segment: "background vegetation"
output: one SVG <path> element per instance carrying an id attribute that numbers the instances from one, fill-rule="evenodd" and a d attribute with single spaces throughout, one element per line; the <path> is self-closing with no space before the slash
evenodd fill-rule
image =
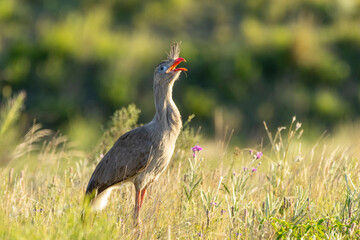
<path id="1" fill-rule="evenodd" d="M 164 58 L 172 41 L 183 41 L 182 56 L 187 59 L 188 74 L 176 84 L 175 98 L 185 119 L 192 114 L 196 115 L 195 124 L 204 126 L 207 132 L 214 132 L 214 126 L 219 136 L 223 127 L 221 123 L 237 130 L 236 137 L 252 137 L 257 134 L 264 120 L 280 125 L 295 115 L 307 126 L 322 131 L 335 125 L 341 121 L 357 119 L 360 109 L 360 63 L 358 59 L 360 52 L 360 4 L 359 0 L 307 0 L 289 1 L 277 0 L 227 1 L 148 1 L 129 0 L 121 1 L 108 0 L 99 2 L 86 0 L 65 1 L 51 0 L 41 1 L 1 0 L 0 5 L 0 70 L 1 98 L 7 98 L 14 92 L 25 89 L 27 94 L 26 107 L 26 121 L 31 123 L 35 119 L 53 129 L 60 129 L 68 134 L 70 138 L 79 140 L 84 147 L 90 147 L 100 134 L 99 122 L 104 123 L 115 110 L 134 102 L 142 111 L 140 118 L 141 122 L 149 121 L 153 115 L 152 78 L 154 66 Z M 87 132 L 86 141 L 84 136 L 83 131 Z"/>

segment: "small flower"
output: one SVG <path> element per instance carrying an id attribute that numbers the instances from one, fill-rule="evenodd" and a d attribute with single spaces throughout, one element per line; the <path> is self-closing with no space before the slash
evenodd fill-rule
<path id="1" fill-rule="evenodd" d="M 252 168 L 252 172 L 256 172 L 257 170 L 257 168 Z"/>
<path id="2" fill-rule="evenodd" d="M 205 236 L 200 232 L 199 232 L 196 234 L 200 237 L 201 237 Z"/>
<path id="3" fill-rule="evenodd" d="M 192 148 L 193 154 L 194 159 L 195 157 L 197 152 L 201 151 L 202 149 L 203 148 L 198 145 L 197 145 Z"/>
<path id="4" fill-rule="evenodd" d="M 227 211 L 226 210 L 222 209 L 221 212 L 221 214 L 223 214 Z"/>
<path id="5" fill-rule="evenodd" d="M 253 150 L 249 150 L 249 153 L 252 154 L 253 152 Z"/>
<path id="6" fill-rule="evenodd" d="M 198 145 L 197 145 L 192 148 L 193 152 L 197 152 L 196 151 L 198 152 L 202 150 L 202 149 L 203 148 Z"/>
<path id="7" fill-rule="evenodd" d="M 100 158 L 103 158 L 104 156 L 104 154 L 100 154 Z"/>
<path id="8" fill-rule="evenodd" d="M 237 173 L 233 172 L 233 176 L 237 175 L 235 174 Z"/>
<path id="9" fill-rule="evenodd" d="M 257 152 L 256 157 L 258 159 L 259 159 L 263 156 L 262 152 Z"/>
<path id="10" fill-rule="evenodd" d="M 248 168 L 247 167 L 243 167 L 244 173 Z"/>
<path id="11" fill-rule="evenodd" d="M 214 206 L 218 205 L 217 204 L 216 202 L 211 202 L 210 204 Z"/>
<path id="12" fill-rule="evenodd" d="M 235 234 L 236 236 L 240 236 L 242 235 L 238 232 L 236 232 Z"/>

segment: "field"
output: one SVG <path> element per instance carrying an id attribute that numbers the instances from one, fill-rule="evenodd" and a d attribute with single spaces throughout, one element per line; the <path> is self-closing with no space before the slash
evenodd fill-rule
<path id="1" fill-rule="evenodd" d="M 0 190 L 0 239 L 212 239 L 267 239 L 271 238 L 338 239 L 359 238 L 360 201 L 359 156 L 359 127 L 349 125 L 332 134 L 319 135 L 315 141 L 302 140 L 303 128 L 296 118 L 290 119 L 287 127 L 277 127 L 263 124 L 267 134 L 254 146 L 231 146 L 231 131 L 226 132 L 222 141 L 215 142 L 202 138 L 200 133 L 187 122 L 178 140 L 177 145 L 170 167 L 148 191 L 141 214 L 142 224 L 138 229 L 133 226 L 134 192 L 133 186 L 129 185 L 113 192 L 107 207 L 104 211 L 90 215 L 84 224 L 80 219 L 85 187 L 96 164 L 118 135 L 137 125 L 138 110 L 132 105 L 115 113 L 108 125 L 104 127 L 104 135 L 93 151 L 85 153 L 76 149 L 76 145 L 68 142 L 64 136 L 45 130 L 36 122 L 22 138 L 14 129 L 22 128 L 19 119 L 24 98 L 22 93 L 1 106 L 0 136 L 2 164 Z M 192 150 L 195 145 L 201 145 L 202 151 Z"/>

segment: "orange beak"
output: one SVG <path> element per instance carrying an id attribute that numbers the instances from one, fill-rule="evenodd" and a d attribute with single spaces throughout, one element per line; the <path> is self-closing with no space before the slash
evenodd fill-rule
<path id="1" fill-rule="evenodd" d="M 189 71 L 185 68 L 177 68 L 175 67 L 181 63 L 181 62 L 185 62 L 187 61 L 183 58 L 177 58 L 174 62 L 168 69 L 166 72 L 167 73 L 169 73 L 171 71 L 177 72 L 178 71 Z"/>

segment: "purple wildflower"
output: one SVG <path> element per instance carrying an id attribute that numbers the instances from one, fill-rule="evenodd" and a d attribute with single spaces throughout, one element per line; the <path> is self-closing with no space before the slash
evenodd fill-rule
<path id="1" fill-rule="evenodd" d="M 244 173 L 248 168 L 247 167 L 243 167 Z"/>
<path id="2" fill-rule="evenodd" d="M 259 159 L 263 156 L 262 152 L 257 152 L 256 157 L 258 159 Z"/>
<path id="3" fill-rule="evenodd" d="M 42 208 L 38 209 L 34 208 L 33 211 L 36 212 L 42 212 L 46 210 Z"/>
<path id="4" fill-rule="evenodd" d="M 193 152 L 197 152 L 196 151 L 198 152 L 202 150 L 202 149 L 203 148 L 198 145 L 197 145 L 192 148 Z"/>
<path id="5" fill-rule="evenodd" d="M 257 170 L 257 168 L 252 168 L 252 172 L 256 172 Z"/>
<path id="6" fill-rule="evenodd" d="M 192 148 L 193 154 L 194 159 L 195 157 L 197 152 L 201 151 L 202 149 L 203 148 L 198 145 L 197 145 Z"/>
<path id="7" fill-rule="evenodd" d="M 222 209 L 221 212 L 221 214 L 223 214 L 227 211 L 226 210 Z"/>
<path id="8" fill-rule="evenodd" d="M 196 234 L 200 237 L 201 237 L 205 236 L 200 232 L 199 232 Z"/>
<path id="9" fill-rule="evenodd" d="M 214 206 L 218 205 L 217 204 L 216 202 L 211 202 L 210 204 Z"/>
<path id="10" fill-rule="evenodd" d="M 237 173 L 233 172 L 233 176 L 237 175 L 235 174 Z"/>
<path id="11" fill-rule="evenodd" d="M 249 153 L 252 154 L 253 152 L 253 150 L 249 150 Z"/>

